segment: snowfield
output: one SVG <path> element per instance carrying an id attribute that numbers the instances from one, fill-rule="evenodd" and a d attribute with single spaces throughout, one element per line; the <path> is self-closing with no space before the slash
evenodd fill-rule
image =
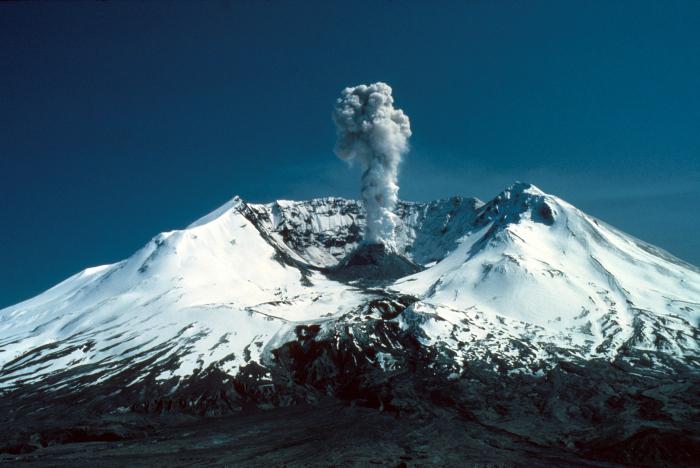
<path id="1" fill-rule="evenodd" d="M 249 204 L 237 197 L 184 229 L 160 234 L 127 260 L 111 265 L 86 269 L 34 298 L 0 311 L 0 387 L 7 389 L 42 381 L 48 376 L 68 387 L 73 379 L 89 376 L 97 384 L 130 368 L 139 368 L 129 386 L 148 376 L 171 383 L 213 367 L 233 376 L 249 362 L 266 363 L 272 350 L 295 338 L 297 325 L 319 324 L 324 331 L 366 316 L 357 314 L 372 300 L 393 295 L 415 297 L 407 312 L 392 319 L 406 329 L 417 329 L 425 345 L 438 344 L 455 352 L 455 370 L 471 359 L 488 355 L 508 363 L 512 371 L 536 373 L 553 358 L 614 358 L 632 349 L 649 353 L 650 361 L 660 352 L 685 365 L 699 366 L 700 270 L 663 251 L 623 233 L 528 184 L 516 183 L 488 203 L 459 197 L 427 203 L 400 203 L 396 213 L 402 221 L 397 232 L 399 252 L 425 269 L 392 282 L 370 285 L 361 282 L 333 280 L 332 268 L 359 245 L 364 231 L 364 212 L 358 202 L 336 198 L 317 199 L 304 202 L 280 201 L 264 205 Z M 381 369 L 392 364 L 381 352 L 375 357 Z"/>

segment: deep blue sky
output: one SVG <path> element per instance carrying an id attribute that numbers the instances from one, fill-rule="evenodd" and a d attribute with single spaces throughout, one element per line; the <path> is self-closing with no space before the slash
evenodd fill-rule
<path id="1" fill-rule="evenodd" d="M 28 298 L 83 268 L 124 259 L 159 232 L 183 227 L 236 194 L 253 201 L 333 195 L 356 197 L 358 175 L 333 156 L 334 129 L 329 115 L 342 87 L 381 80 L 391 83 L 398 104 L 411 118 L 414 137 L 400 177 L 402 199 L 425 200 L 458 194 L 489 199 L 515 180 L 530 181 L 589 212 L 696 265 L 700 263 L 700 7 L 699 1 L 487 2 L 409 2 L 269 1 L 159 3 L 0 3 L 0 307 Z"/>

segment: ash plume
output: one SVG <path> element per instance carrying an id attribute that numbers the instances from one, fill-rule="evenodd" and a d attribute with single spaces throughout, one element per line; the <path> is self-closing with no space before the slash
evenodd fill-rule
<path id="1" fill-rule="evenodd" d="M 391 87 L 382 81 L 372 84 L 345 88 L 337 100 L 333 115 L 338 137 L 334 151 L 338 157 L 349 162 L 358 161 L 364 171 L 361 180 L 361 197 L 367 213 L 367 224 L 364 242 L 368 244 L 382 244 L 391 249 L 395 248 L 394 233 L 398 218 L 393 212 L 398 200 L 398 168 L 403 156 L 408 150 L 408 139 L 411 135 L 409 118 L 399 109 L 394 108 L 394 101 Z"/>

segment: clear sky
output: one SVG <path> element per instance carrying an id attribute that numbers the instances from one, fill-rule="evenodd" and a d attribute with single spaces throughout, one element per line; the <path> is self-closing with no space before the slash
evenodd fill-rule
<path id="1" fill-rule="evenodd" d="M 26 299 L 85 267 L 114 262 L 129 256 L 159 232 L 183 227 L 237 194 L 253 202 L 335 195 L 356 198 L 359 178 L 332 154 L 335 131 L 329 114 L 342 87 L 381 80 L 393 86 L 397 105 L 410 116 L 413 130 L 412 147 L 400 174 L 402 199 L 425 200 L 459 194 L 489 199 L 515 180 L 529 181 L 618 227 L 697 265 L 700 255 L 700 1 L 498 1 L 412 2 L 280 1 L 155 2 L 0 3 L 0 307 Z"/>

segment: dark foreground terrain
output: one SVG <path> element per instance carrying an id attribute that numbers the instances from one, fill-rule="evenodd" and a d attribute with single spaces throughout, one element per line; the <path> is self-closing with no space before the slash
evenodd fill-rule
<path id="1" fill-rule="evenodd" d="M 573 463 L 595 466 L 610 466 L 582 459 L 572 452 L 546 449 L 505 431 L 490 431 L 477 423 L 450 416 L 428 418 L 412 417 L 404 418 L 374 409 L 348 406 L 337 402 L 327 401 L 314 406 L 304 405 L 281 409 L 244 411 L 237 415 L 202 419 L 193 417 L 138 417 L 116 418 L 98 427 L 75 427 L 71 431 L 47 430 L 34 436 L 32 443 L 48 443 L 47 447 L 23 454 L 4 454 L 0 460 L 5 463 L 19 463 L 23 466 L 205 466 L 220 465 L 261 466 L 327 465 L 340 466 L 372 465 L 395 466 L 447 465 L 459 466 L 467 462 L 477 464 L 487 463 L 508 464 L 516 462 L 530 466 L 548 466 Z"/>
<path id="2" fill-rule="evenodd" d="M 0 431 L 0 463 L 24 466 L 206 466 L 219 465 L 258 466 L 457 466 L 486 464 L 528 466 L 700 466 L 700 419 L 697 412 L 700 395 L 700 383 L 693 377 L 638 378 L 612 366 L 578 368 L 569 364 L 555 369 L 542 379 L 491 380 L 488 374 L 475 373 L 456 380 L 437 382 L 420 374 L 399 374 L 371 389 L 351 390 L 356 398 L 325 397 L 308 386 L 306 397 L 314 403 L 297 402 L 285 407 L 276 407 L 221 390 L 198 397 L 199 405 L 172 404 L 172 400 L 153 401 L 106 414 L 92 416 L 81 407 L 54 406 L 35 415 L 3 406 L 7 418 Z"/>
<path id="3" fill-rule="evenodd" d="M 98 424 L 67 427 L 59 421 L 30 435 L 3 432 L 4 442 L 19 442 L 14 447 L 6 446 L 0 463 L 24 466 L 200 466 L 227 465 L 250 466 L 450 466 L 479 465 L 559 466 L 568 465 L 591 466 L 619 466 L 623 464 L 658 466 L 680 465 L 693 466 L 699 463 L 697 441 L 694 446 L 680 434 L 660 431 L 651 427 L 641 430 L 626 441 L 602 441 L 589 447 L 548 447 L 506 430 L 490 427 L 449 412 L 439 415 L 402 417 L 372 408 L 354 407 L 332 399 L 313 405 L 300 405 L 288 408 L 242 410 L 239 414 L 220 417 L 162 416 L 129 414 L 109 417 Z M 545 426 L 533 430 L 548 431 Z"/>

